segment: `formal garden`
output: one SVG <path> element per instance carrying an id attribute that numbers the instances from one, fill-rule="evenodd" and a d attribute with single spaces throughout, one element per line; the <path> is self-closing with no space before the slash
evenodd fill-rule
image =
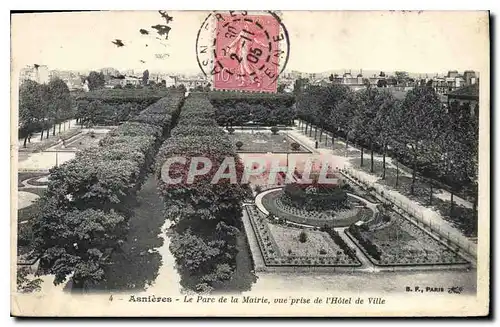
<path id="1" fill-rule="evenodd" d="M 309 135 L 313 126 L 328 120 L 330 132 L 334 137 L 346 136 L 346 144 L 351 140 L 374 149 L 379 139 L 360 132 L 367 120 L 358 121 L 352 117 L 342 117 L 342 123 L 349 131 L 345 134 L 331 111 L 334 106 L 314 102 L 311 114 L 304 109 L 312 100 L 305 95 L 242 94 L 235 92 L 203 92 L 186 94 L 172 90 L 98 90 L 76 96 L 76 116 L 87 132 L 69 135 L 64 141 L 50 145 L 57 151 L 76 151 L 75 158 L 50 169 L 49 173 L 19 173 L 20 206 L 19 211 L 18 253 L 39 260 L 38 273 L 54 275 L 54 284 L 70 283 L 73 290 L 143 290 L 154 283 L 163 261 L 157 249 L 162 246 L 164 236 L 169 238 L 169 250 L 174 259 L 182 288 L 197 292 L 248 291 L 256 280 L 249 237 L 254 235 L 266 267 L 343 267 L 349 270 L 364 268 L 368 259 L 359 257 L 359 249 L 375 266 L 422 265 L 462 265 L 468 262 L 453 249 L 388 207 L 383 207 L 371 191 L 346 179 L 337 171 L 327 176 L 337 178 L 337 184 L 321 184 L 314 172 L 310 184 L 292 183 L 283 185 L 283 173 L 279 185 L 230 183 L 226 178 L 214 184 L 212 180 L 226 157 L 235 158 L 235 171 L 240 182 L 245 168 L 243 157 L 252 153 L 288 154 L 308 154 L 312 151 L 286 133 L 297 114 L 294 104 L 297 98 L 298 115 L 308 123 Z M 360 114 L 360 104 L 382 99 L 384 110 L 393 110 L 397 105 L 380 92 L 359 99 L 348 91 L 332 86 L 338 93 L 332 101 L 341 108 L 359 108 L 354 113 Z M 189 181 L 188 169 L 196 157 L 208 157 L 212 164 L 207 173 Z M 455 206 L 449 215 L 464 232 L 475 227 L 469 220 L 461 219 L 460 206 Z M 165 182 L 163 164 L 171 157 L 183 157 L 187 162 L 170 165 L 168 175 L 181 181 L 175 184 Z M 389 180 L 394 173 L 384 160 L 381 168 L 372 160 L 358 165 L 371 171 L 382 168 L 385 179 Z M 412 176 L 409 182 L 409 191 L 414 197 L 418 192 L 420 180 Z M 23 133 L 36 129 L 29 122 L 46 120 L 37 116 L 23 125 Z M 434 204 L 444 215 L 448 208 L 442 199 L 434 198 Z M 236 127 L 250 123 L 267 127 L 256 131 Z M 391 138 L 378 129 L 383 145 Z M 332 139 L 334 152 L 345 149 Z M 23 110 L 36 102 L 32 99 L 23 102 Z M 398 176 L 403 186 L 408 184 L 408 176 Z M 23 90 L 26 94 L 39 86 L 29 85 Z M 314 99 L 322 98 L 312 88 Z M 317 105 L 326 110 L 316 112 Z M 300 172 L 295 172 L 295 178 L 301 178 Z M 166 235 L 163 228 L 169 226 Z"/>
<path id="2" fill-rule="evenodd" d="M 361 265 L 356 256 L 354 250 L 350 248 L 341 238 L 336 231 L 327 227 L 321 229 L 298 227 L 294 225 L 286 223 L 284 219 L 280 219 L 273 216 L 266 216 L 255 206 L 246 206 L 246 211 L 250 218 L 253 230 L 258 240 L 261 253 L 265 262 L 266 266 L 320 266 L 357 267 Z"/>
<path id="3" fill-rule="evenodd" d="M 363 224 L 355 224 L 350 226 L 347 230 L 348 235 L 352 238 L 363 251 L 375 264 L 383 266 L 414 265 L 444 265 L 465 264 L 469 263 L 458 253 L 458 249 L 454 249 L 450 246 L 443 243 L 429 233 L 392 210 L 386 209 L 378 218 Z"/>
<path id="4" fill-rule="evenodd" d="M 235 144 L 238 153 L 266 153 L 270 152 L 275 153 L 312 153 L 302 145 L 287 135 L 286 136 L 286 131 L 281 131 L 276 127 L 276 133 L 269 131 L 260 131 L 234 132 L 234 128 L 228 128 L 229 132 L 228 138 Z"/>

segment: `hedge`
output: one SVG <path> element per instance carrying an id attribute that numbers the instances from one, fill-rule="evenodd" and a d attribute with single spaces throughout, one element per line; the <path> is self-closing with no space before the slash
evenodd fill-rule
<path id="1" fill-rule="evenodd" d="M 166 126 L 136 121 L 121 125 L 102 140 L 99 146 L 82 151 L 72 160 L 50 170 L 50 179 L 47 190 L 40 200 L 41 210 L 34 223 L 35 251 L 41 256 L 40 267 L 47 273 L 56 274 L 55 283 L 63 282 L 69 274 L 74 273 L 73 279 L 76 286 L 102 279 L 101 266 L 104 262 L 98 258 L 105 257 L 105 253 L 119 246 L 126 234 L 127 222 L 136 199 L 136 193 L 142 186 L 162 139 L 162 130 L 170 130 L 171 116 L 177 116 L 184 94 L 172 92 L 170 96 L 140 113 L 144 118 L 152 113 L 163 113 L 166 117 L 163 121 Z M 100 244 L 96 241 L 86 244 L 83 238 L 75 243 L 74 228 L 82 228 L 81 233 L 109 240 Z M 89 276 L 89 265 L 96 269 Z M 100 223 L 95 221 L 96 217 L 101 217 Z M 120 235 L 115 234 L 120 230 Z"/>
<path id="2" fill-rule="evenodd" d="M 364 237 L 361 232 L 359 227 L 355 225 L 351 225 L 348 229 L 349 233 L 355 238 L 371 257 L 378 261 L 379 259 L 380 261 L 381 252 L 376 245 L 372 243 L 369 239 Z"/>
<path id="3" fill-rule="evenodd" d="M 252 121 L 264 125 L 271 126 L 279 124 L 286 125 L 290 125 L 296 116 L 296 112 L 294 108 L 295 99 L 293 95 L 285 94 L 251 93 L 225 92 L 209 92 L 210 101 L 216 109 L 215 114 L 215 118 L 220 125 L 242 125 Z"/>
<path id="4" fill-rule="evenodd" d="M 231 278 L 235 268 L 237 251 L 236 240 L 241 224 L 241 204 L 246 194 L 240 184 L 233 184 L 226 180 L 214 184 L 210 182 L 223 161 L 227 157 L 235 158 L 237 174 L 242 175 L 243 167 L 230 140 L 214 121 L 214 110 L 205 95 L 192 94 L 186 99 L 180 113 L 178 124 L 172 131 L 172 137 L 166 140 L 159 150 L 156 160 L 156 171 L 159 192 L 165 203 L 165 215 L 176 222 L 171 240 L 170 249 L 174 256 L 185 285 L 195 291 L 210 291 L 222 282 Z M 212 167 L 208 174 L 196 177 L 193 183 L 187 183 L 187 175 L 192 157 L 209 157 Z M 181 177 L 181 184 L 169 184 L 164 181 L 162 175 L 162 167 L 166 160 L 172 157 L 186 157 L 186 164 L 177 164 L 170 167 L 169 174 L 171 178 Z"/>

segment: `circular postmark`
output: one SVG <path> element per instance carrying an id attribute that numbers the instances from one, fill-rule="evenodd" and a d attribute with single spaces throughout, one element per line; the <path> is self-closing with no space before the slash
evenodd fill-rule
<path id="1" fill-rule="evenodd" d="M 204 74 L 212 79 L 214 88 L 221 90 L 237 90 L 259 92 L 276 92 L 278 76 L 284 71 L 288 61 L 290 49 L 290 44 L 287 30 L 277 13 L 271 12 L 250 13 L 246 11 L 231 11 L 227 12 L 212 12 L 206 17 L 198 31 L 196 42 L 196 54 L 199 67 Z"/>

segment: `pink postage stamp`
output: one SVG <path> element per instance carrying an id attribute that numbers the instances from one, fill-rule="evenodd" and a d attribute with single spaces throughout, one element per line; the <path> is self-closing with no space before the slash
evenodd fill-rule
<path id="1" fill-rule="evenodd" d="M 254 92 L 276 92 L 278 77 L 285 67 L 288 60 L 289 50 L 289 43 L 288 34 L 278 15 L 272 12 L 253 14 L 246 12 L 231 12 L 225 13 L 213 13 L 209 15 L 200 28 L 197 39 L 197 57 L 199 66 L 206 75 L 211 75 L 214 88 L 218 90 L 234 90 Z"/>

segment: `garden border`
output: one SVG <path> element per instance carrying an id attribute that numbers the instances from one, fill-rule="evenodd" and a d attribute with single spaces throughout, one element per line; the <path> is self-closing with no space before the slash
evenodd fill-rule
<path id="1" fill-rule="evenodd" d="M 375 266 L 379 268 L 386 268 L 389 270 L 406 270 L 403 268 L 418 268 L 428 270 L 436 269 L 434 270 L 455 269 L 468 269 L 471 267 L 471 263 L 460 254 L 459 254 L 461 258 L 468 262 L 464 263 L 423 263 L 401 264 L 380 264 L 374 261 L 374 260 L 367 252 L 365 248 L 361 246 L 356 238 L 352 236 L 348 229 L 345 229 L 344 232 L 347 236 L 361 251 L 370 262 Z"/>
<path id="2" fill-rule="evenodd" d="M 392 210 L 400 215 L 412 223 L 438 241 L 444 244 L 446 247 L 451 248 L 448 244 L 445 244 L 442 238 L 450 242 L 456 246 L 465 253 L 471 256 L 475 259 L 477 259 L 477 253 L 474 253 L 469 250 L 465 248 L 459 243 L 439 233 L 436 235 L 432 232 L 423 227 L 429 227 L 424 221 L 420 221 L 417 217 L 408 212 L 403 208 L 402 208 L 390 199 L 378 193 L 376 188 L 374 188 L 373 195 L 381 201 L 381 203 L 385 203 L 389 202 L 393 206 Z M 360 187 L 366 190 L 365 185 L 355 181 L 352 176 L 348 174 L 345 168 L 340 169 L 340 171 L 344 176 L 348 178 L 355 183 Z M 467 261 L 473 264 L 474 262 L 468 258 L 462 253 L 459 254 Z M 419 221 L 423 225 L 421 226 L 419 225 Z M 434 230 L 431 228 L 433 232 Z"/>
<path id="3" fill-rule="evenodd" d="M 278 268 L 293 268 L 294 272 L 296 268 L 307 268 L 308 270 L 312 268 L 321 268 L 330 270 L 332 269 L 339 269 L 342 271 L 353 271 L 357 268 L 363 267 L 361 261 L 356 257 L 358 264 L 356 265 L 351 264 L 339 265 L 332 265 L 328 264 L 322 265 L 307 264 L 309 265 L 291 264 L 269 264 L 266 261 L 266 257 L 262 248 L 261 237 L 258 231 L 252 216 L 249 212 L 248 206 L 244 206 L 244 208 L 252 226 L 252 230 L 256 238 L 258 245 L 260 254 L 263 260 L 265 267 Z M 253 205 L 256 209 L 260 211 L 260 209 L 255 205 Z M 311 258 L 309 257 L 296 257 L 299 258 Z M 331 240 L 336 244 L 333 239 Z M 274 237 L 273 242 L 275 243 Z M 330 235 L 327 236 L 331 238 Z"/>

